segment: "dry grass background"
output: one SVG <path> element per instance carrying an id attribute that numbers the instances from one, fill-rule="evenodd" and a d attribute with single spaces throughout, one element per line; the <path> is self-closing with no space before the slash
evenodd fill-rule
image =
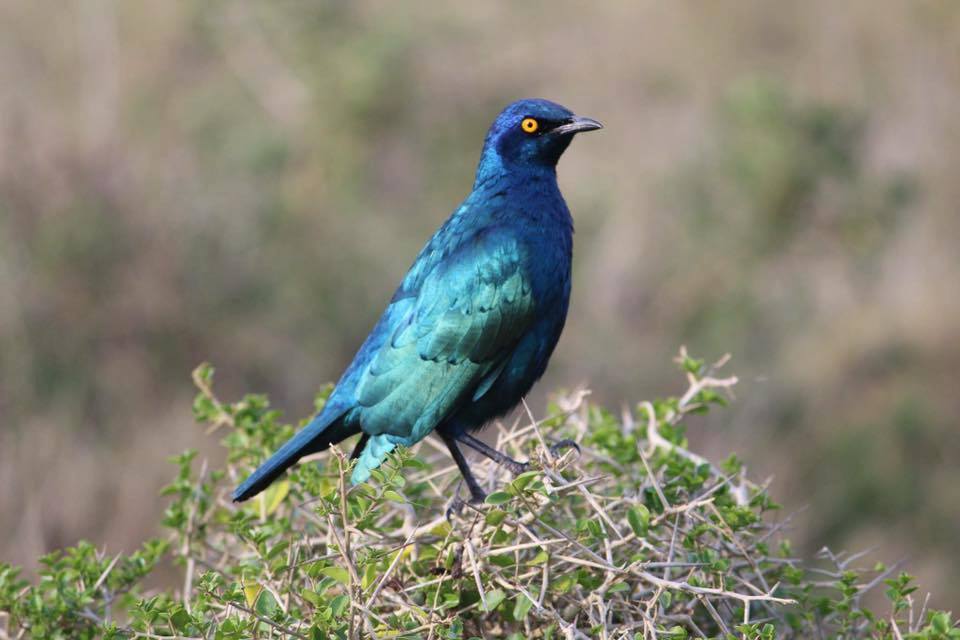
<path id="1" fill-rule="evenodd" d="M 190 369 L 202 359 L 217 363 L 223 395 L 265 390 L 291 416 L 306 416 L 316 387 L 340 373 L 417 249 L 469 188 L 483 130 L 499 107 L 518 96 L 547 96 L 606 123 L 606 132 L 577 142 L 560 166 L 560 179 L 577 223 L 574 299 L 565 336 L 532 405 L 541 407 L 544 389 L 587 384 L 609 406 L 675 390 L 662 365 L 682 342 L 708 356 L 733 351 L 743 381 L 734 410 L 690 429 L 697 449 L 723 456 L 735 449 L 759 475 L 775 475 L 773 494 L 790 507 L 810 504 L 798 535 L 809 549 L 877 546 L 886 560 L 905 555 L 943 607 L 960 596 L 955 541 L 960 533 L 956 370 L 960 363 L 958 219 L 960 144 L 960 5 L 947 1 L 764 2 L 469 3 L 274 3 L 0 0 L 0 482 L 0 559 L 31 564 L 37 554 L 85 537 L 113 549 L 129 549 L 155 527 L 168 456 L 192 445 L 214 452 L 190 421 Z"/>

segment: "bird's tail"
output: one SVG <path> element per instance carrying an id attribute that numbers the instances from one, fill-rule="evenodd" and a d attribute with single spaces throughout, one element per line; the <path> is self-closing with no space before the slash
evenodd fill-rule
<path id="1" fill-rule="evenodd" d="M 254 496 L 266 488 L 280 475 L 304 456 L 321 451 L 338 442 L 359 432 L 359 426 L 347 426 L 342 419 L 343 414 L 332 411 L 322 411 L 309 424 L 290 439 L 273 455 L 250 475 L 233 493 L 233 501 L 242 502 Z"/>

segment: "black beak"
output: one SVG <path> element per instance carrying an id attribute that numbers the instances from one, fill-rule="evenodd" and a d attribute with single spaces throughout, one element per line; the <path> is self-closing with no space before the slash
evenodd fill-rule
<path id="1" fill-rule="evenodd" d="M 553 129 L 550 133 L 558 135 L 565 135 L 602 129 L 603 125 L 598 121 L 591 118 L 574 116 L 565 123 Z"/>

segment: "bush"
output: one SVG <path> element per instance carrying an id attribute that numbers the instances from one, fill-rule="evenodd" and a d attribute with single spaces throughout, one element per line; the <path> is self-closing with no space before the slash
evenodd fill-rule
<path id="1" fill-rule="evenodd" d="M 0 633 L 2 637 L 85 638 L 446 638 L 495 637 L 518 638 L 960 638 L 960 631 L 946 612 L 930 611 L 915 599 L 912 577 L 881 565 L 860 569 L 858 555 L 823 553 L 812 564 L 796 559 L 782 533 L 790 518 L 773 519 L 779 508 L 763 487 L 750 481 L 736 456 L 716 465 L 687 450 L 684 419 L 723 404 L 737 379 L 717 377 L 723 361 L 710 366 L 681 352 L 677 360 L 689 383 L 683 396 L 643 404 L 619 417 L 588 403 L 584 392 L 561 396 L 547 409 L 548 418 L 497 426 L 498 447 L 534 461 L 535 469 L 512 478 L 490 463 L 474 464 L 492 492 L 485 503 L 447 512 L 459 487 L 456 468 L 432 441 L 393 456 L 366 485 L 348 486 L 350 461 L 339 449 L 317 456 L 317 464 L 301 464 L 253 501 L 238 506 L 229 501 L 230 489 L 293 432 L 263 396 L 252 395 L 232 404 L 221 403 L 212 391 L 212 368 L 203 365 L 193 375 L 200 391 L 193 406 L 198 422 L 226 430 L 226 469 L 211 469 L 190 451 L 174 459 L 179 473 L 165 491 L 172 499 L 162 520 L 170 536 L 148 542 L 134 555 L 109 557 L 87 543 L 42 558 L 39 582 L 28 585 L 11 565 L 0 565 Z M 151 591 L 141 583 L 166 554 L 183 569 L 179 588 Z M 881 613 L 865 608 L 862 596 L 885 585 L 888 608 Z M 550 453 L 549 440 L 576 439 L 582 452 Z"/>

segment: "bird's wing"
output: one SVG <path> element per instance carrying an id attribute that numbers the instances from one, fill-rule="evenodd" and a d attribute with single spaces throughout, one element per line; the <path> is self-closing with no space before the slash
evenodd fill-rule
<path id="1" fill-rule="evenodd" d="M 490 386 L 489 376 L 496 376 L 513 349 L 534 321 L 535 306 L 531 286 L 524 269 L 525 257 L 523 248 L 511 233 L 496 228 L 487 230 L 463 243 L 422 277 L 422 283 L 414 295 L 393 301 L 408 307 L 397 326 L 369 362 L 357 386 L 357 402 L 362 407 L 361 420 L 364 431 L 371 434 L 386 433 L 418 440 L 434 428 L 460 404 L 476 397 L 478 390 Z"/>

